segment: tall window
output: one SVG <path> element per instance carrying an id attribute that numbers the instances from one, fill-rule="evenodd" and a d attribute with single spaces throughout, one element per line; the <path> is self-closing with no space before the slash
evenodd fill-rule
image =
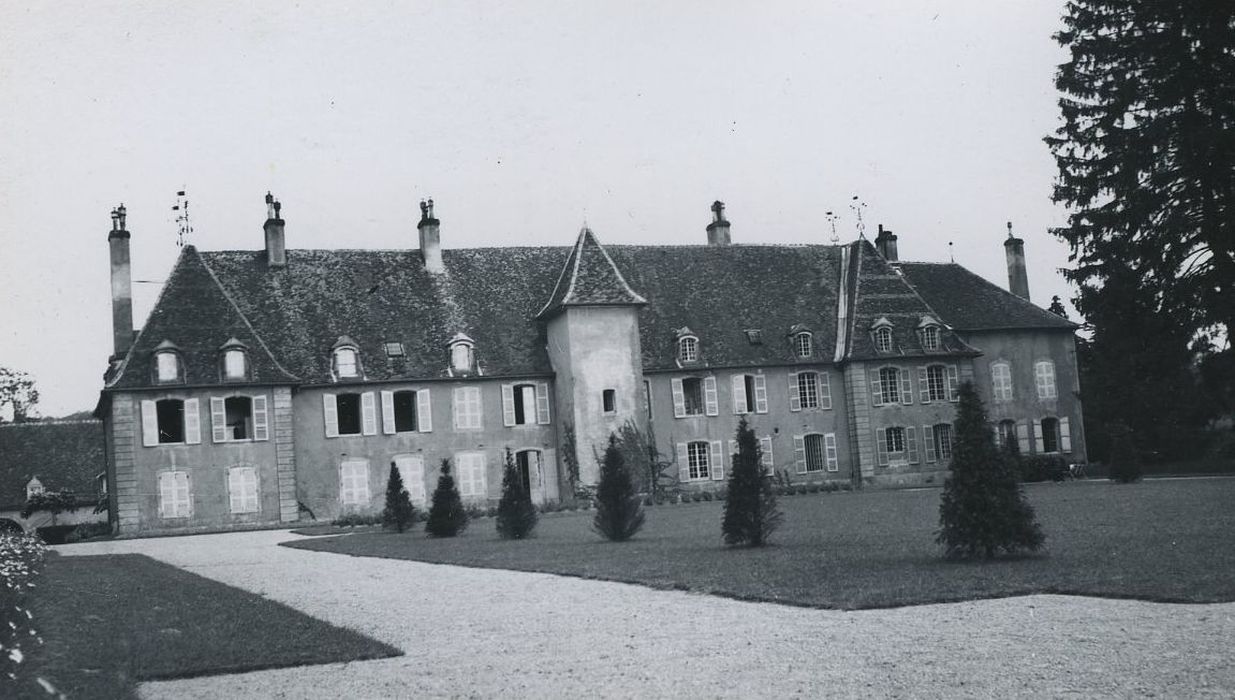
<path id="1" fill-rule="evenodd" d="M 1005 361 L 991 363 L 992 391 L 994 400 L 999 401 L 1009 401 L 1013 399 L 1013 386 L 1011 372 L 1009 363 Z"/>
<path id="2" fill-rule="evenodd" d="M 605 389 L 602 393 L 602 409 L 604 413 L 609 414 L 616 412 L 616 393 L 614 389 Z"/>
<path id="3" fill-rule="evenodd" d="M 424 458 L 420 455 L 404 454 L 394 456 L 393 463 L 398 471 L 411 500 L 418 508 L 426 503 L 426 492 L 424 474 Z"/>
<path id="4" fill-rule="evenodd" d="M 528 384 L 521 384 L 513 386 L 513 393 L 515 417 L 515 425 L 532 424 L 536 423 L 536 390 L 534 385 Z"/>
<path id="5" fill-rule="evenodd" d="M 879 377 L 880 399 L 883 405 L 900 403 L 900 373 L 898 369 L 893 367 L 884 367 L 879 370 Z"/>
<path id="6" fill-rule="evenodd" d="M 940 335 L 938 326 L 931 326 L 926 326 L 922 331 L 922 337 L 924 350 L 933 351 L 939 348 Z"/>
<path id="7" fill-rule="evenodd" d="M 952 426 L 949 424 L 938 424 L 933 427 L 933 437 L 935 450 L 941 461 L 950 460 L 952 455 Z"/>
<path id="8" fill-rule="evenodd" d="M 404 390 L 393 392 L 393 407 L 395 427 L 395 432 L 417 432 L 417 395 L 415 391 Z"/>
<path id="9" fill-rule="evenodd" d="M 1048 360 L 1036 362 L 1034 366 L 1035 372 L 1035 381 L 1038 398 L 1043 399 L 1052 399 L 1057 397 L 1054 362 Z"/>
<path id="10" fill-rule="evenodd" d="M 679 360 L 683 362 L 695 362 L 698 358 L 698 339 L 691 336 L 687 336 L 680 339 L 678 343 L 679 356 Z"/>
<path id="11" fill-rule="evenodd" d="M 158 474 L 159 502 L 159 513 L 161 518 L 187 518 L 191 516 L 191 508 L 192 504 L 188 473 L 183 471 L 165 471 Z"/>
<path id="12" fill-rule="evenodd" d="M 338 423 L 338 431 L 339 435 L 350 434 L 361 434 L 362 424 L 361 395 L 356 393 L 337 394 L 336 400 Z"/>
<path id="13" fill-rule="evenodd" d="M 246 378 L 248 373 L 246 353 L 242 350 L 238 349 L 230 349 L 224 352 L 224 378 L 230 380 L 242 380 Z"/>
<path id="14" fill-rule="evenodd" d="M 892 349 L 892 333 L 890 328 L 882 327 L 876 330 L 874 335 L 876 348 L 879 352 L 890 352 Z"/>
<path id="15" fill-rule="evenodd" d="M 819 408 L 819 398 L 818 375 L 814 372 L 803 372 L 798 374 L 798 389 L 802 408 L 807 409 Z"/>
<path id="16" fill-rule="evenodd" d="M 705 441 L 697 441 L 688 443 L 687 447 L 688 467 L 688 472 L 689 478 L 693 480 L 700 479 L 708 479 L 710 475 L 709 452 L 709 443 Z"/>
<path id="17" fill-rule="evenodd" d="M 483 428 L 482 417 L 481 393 L 479 387 L 459 387 L 454 389 L 453 395 L 454 401 L 454 417 L 455 427 L 459 429 L 479 429 Z"/>
<path id="18" fill-rule="evenodd" d="M 802 358 L 808 358 L 812 356 L 813 350 L 812 335 L 808 332 L 800 332 L 795 337 L 795 348 L 797 357 Z"/>
<path id="19" fill-rule="evenodd" d="M 170 351 L 165 351 L 156 353 L 156 377 L 158 382 L 174 382 L 179 380 L 181 376 L 180 369 L 180 359 L 177 353 Z"/>
<path id="20" fill-rule="evenodd" d="M 340 378 L 353 378 L 359 375 L 357 352 L 354 348 L 343 347 L 337 349 L 334 354 L 335 370 L 336 376 Z"/>
<path id="21" fill-rule="evenodd" d="M 944 401 L 948 400 L 946 368 L 941 365 L 932 365 L 927 367 L 927 379 L 928 399 L 933 402 L 936 401 Z"/>
<path id="22" fill-rule="evenodd" d="M 998 422 L 998 435 L 1000 447 L 1006 449 L 1010 446 L 1016 444 L 1016 422 L 1010 419 L 1005 419 Z"/>
<path id="23" fill-rule="evenodd" d="M 744 375 L 742 381 L 744 389 L 744 398 L 745 398 L 743 410 L 744 413 L 755 413 L 757 404 L 756 397 L 756 381 L 754 376 L 750 375 Z"/>
<path id="24" fill-rule="evenodd" d="M 701 378 L 683 378 L 682 383 L 685 409 L 686 415 L 703 415 L 705 411 L 703 383 Z"/>
<path id="25" fill-rule="evenodd" d="M 1054 453 L 1059 452 L 1059 421 L 1055 418 L 1044 418 L 1039 425 L 1042 432 L 1042 445 L 1044 453 Z"/>
<path id="26" fill-rule="evenodd" d="M 885 448 L 888 454 L 896 458 L 901 456 L 906 450 L 905 429 L 902 427 L 890 427 L 885 430 Z"/>
<path id="27" fill-rule="evenodd" d="M 485 454 L 481 452 L 458 453 L 455 460 L 458 472 L 460 495 L 466 497 L 483 497 L 487 495 L 486 478 L 486 461 Z"/>
<path id="28" fill-rule="evenodd" d="M 347 459 L 340 464 L 340 502 L 346 506 L 368 506 L 371 500 L 369 485 L 369 464 L 367 460 L 361 459 Z"/>
<path id="29" fill-rule="evenodd" d="M 158 443 L 163 444 L 185 443 L 184 416 L 184 401 L 179 399 L 164 399 L 156 402 L 156 411 L 158 431 Z"/>
<path id="30" fill-rule="evenodd" d="M 227 428 L 226 439 L 231 440 L 247 440 L 253 438 L 253 414 L 252 399 L 247 396 L 234 396 L 224 399 L 225 415 L 225 424 Z"/>
<path id="31" fill-rule="evenodd" d="M 260 510 L 258 495 L 258 481 L 256 469 L 252 467 L 243 466 L 230 468 L 228 472 L 228 484 L 230 512 L 234 514 L 258 512 Z"/>
<path id="32" fill-rule="evenodd" d="M 825 451 L 824 436 L 819 434 L 805 435 L 806 471 L 809 472 L 824 471 L 826 462 L 825 455 Z"/>

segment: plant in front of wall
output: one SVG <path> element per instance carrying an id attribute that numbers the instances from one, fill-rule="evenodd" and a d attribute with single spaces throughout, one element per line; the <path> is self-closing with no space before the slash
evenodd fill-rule
<path id="1" fill-rule="evenodd" d="M 428 534 L 435 537 L 453 537 L 463 532 L 468 524 L 468 514 L 463 505 L 461 497 L 451 473 L 450 459 L 443 459 L 441 463 L 441 472 L 433 496 L 428 518 L 425 527 Z"/>
<path id="2" fill-rule="evenodd" d="M 625 464 L 616 436 L 611 434 L 601 465 L 596 497 L 596 512 L 593 522 L 593 529 L 606 538 L 616 542 L 629 540 L 642 528 L 645 518 L 642 499 L 636 492 L 631 475 Z"/>
<path id="3" fill-rule="evenodd" d="M 496 529 L 501 539 L 522 539 L 530 537 L 537 524 L 538 516 L 536 508 L 530 497 L 529 491 L 516 466 L 512 452 L 508 447 L 505 452 L 505 460 L 502 487 L 502 494 L 496 512 Z"/>
<path id="4" fill-rule="evenodd" d="M 776 498 L 771 478 L 765 475 L 760 446 L 754 432 L 743 417 L 739 422 L 736 433 L 737 452 L 733 455 L 722 522 L 722 533 L 726 544 L 737 545 L 763 546 L 780 524 L 783 516 L 777 505 Z"/>
<path id="5" fill-rule="evenodd" d="M 398 468 L 395 462 L 391 462 L 386 495 L 385 507 L 382 513 L 383 526 L 388 528 L 392 527 L 401 533 L 413 524 L 415 517 L 415 512 L 408 493 L 405 488 Z"/>

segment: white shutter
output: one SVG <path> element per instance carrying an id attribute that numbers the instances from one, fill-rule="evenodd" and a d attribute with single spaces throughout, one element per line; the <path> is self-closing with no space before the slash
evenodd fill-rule
<path id="1" fill-rule="evenodd" d="M 501 384 L 501 392 L 503 411 L 503 422 L 506 427 L 515 426 L 515 399 L 513 393 L 513 386 L 509 384 Z"/>
<path id="2" fill-rule="evenodd" d="M 679 482 L 685 482 L 689 480 L 689 467 L 687 443 L 683 442 L 676 443 L 677 460 L 679 467 Z"/>
<path id="3" fill-rule="evenodd" d="M 790 410 L 796 412 L 801 410 L 801 405 L 800 388 L 798 382 L 798 372 L 790 372 L 788 375 L 788 385 Z"/>
<path id="4" fill-rule="evenodd" d="M 880 428 L 875 430 L 876 444 L 877 462 L 879 466 L 889 466 L 889 457 L 887 452 L 886 433 L 886 429 Z"/>
<path id="5" fill-rule="evenodd" d="M 801 474 L 806 473 L 807 461 L 806 457 L 805 440 L 804 436 L 800 435 L 793 436 L 794 445 L 796 473 Z"/>
<path id="6" fill-rule="evenodd" d="M 157 410 L 156 402 L 152 400 L 142 400 L 141 405 L 142 425 L 143 445 L 147 447 L 158 445 L 158 433 Z"/>
<path id="7" fill-rule="evenodd" d="M 900 380 L 901 397 L 901 403 L 907 405 L 913 404 L 913 383 L 911 373 L 906 369 L 898 370 L 898 376 Z"/>
<path id="8" fill-rule="evenodd" d="M 719 407 L 716 377 L 712 376 L 704 377 L 705 414 L 709 416 L 717 416 L 719 413 Z"/>
<path id="9" fill-rule="evenodd" d="M 543 382 L 536 385 L 537 423 L 543 425 L 550 424 L 551 420 L 549 396 L 548 391 L 548 384 Z"/>
<path id="10" fill-rule="evenodd" d="M 715 481 L 720 481 L 724 479 L 724 452 L 722 440 L 711 441 L 711 457 L 709 466 L 711 479 Z"/>
<path id="11" fill-rule="evenodd" d="M 929 404 L 931 401 L 929 388 L 928 369 L 926 366 L 918 366 L 919 401 L 923 404 Z"/>
<path id="12" fill-rule="evenodd" d="M 432 432 L 432 412 L 431 395 L 429 389 L 421 389 L 416 392 L 417 406 L 417 414 L 416 419 L 419 432 Z"/>
<path id="13" fill-rule="evenodd" d="M 170 508 L 174 495 L 174 491 L 171 472 L 163 472 L 158 474 L 158 514 L 160 518 L 164 518 L 169 517 Z"/>
<path id="14" fill-rule="evenodd" d="M 733 413 L 738 415 L 746 413 L 747 409 L 747 400 L 745 388 L 745 375 L 732 375 L 731 380 L 733 408 Z"/>
<path id="15" fill-rule="evenodd" d="M 393 397 L 395 392 L 389 391 L 380 391 L 382 422 L 382 428 L 383 434 L 395 434 L 396 430 Z"/>
<path id="16" fill-rule="evenodd" d="M 364 392 L 361 396 L 362 430 L 363 435 L 373 435 L 377 434 L 376 402 L 375 392 Z"/>
<path id="17" fill-rule="evenodd" d="M 1044 453 L 1044 441 L 1040 421 L 1036 420 L 1032 420 L 1032 432 L 1034 443 L 1034 449 L 1036 453 Z"/>
<path id="18" fill-rule="evenodd" d="M 835 433 L 827 433 L 824 437 L 826 462 L 826 469 L 830 472 L 837 472 L 839 468 L 838 452 Z"/>
<path id="19" fill-rule="evenodd" d="M 269 439 L 268 401 L 266 395 L 257 395 L 252 398 L 253 422 L 253 439 L 256 441 L 265 441 Z"/>
<path id="20" fill-rule="evenodd" d="M 958 387 L 959 383 L 958 374 L 958 368 L 955 364 L 948 366 L 948 382 L 949 400 L 955 402 L 959 400 L 959 394 Z"/>
<path id="21" fill-rule="evenodd" d="M 731 469 L 734 468 L 737 462 L 738 445 L 737 441 L 732 439 L 728 441 L 728 453 L 730 457 L 730 465 Z"/>
<path id="22" fill-rule="evenodd" d="M 766 473 L 773 472 L 775 464 L 773 450 L 773 442 L 771 436 L 760 438 L 761 454 L 761 463 Z"/>
<path id="23" fill-rule="evenodd" d="M 330 438 L 339 437 L 339 432 L 336 395 L 327 393 L 323 395 L 323 411 L 325 431 L 325 437 Z"/>
<path id="24" fill-rule="evenodd" d="M 922 428 L 923 440 L 926 455 L 926 462 L 933 463 L 937 461 L 937 456 L 934 443 L 933 427 L 925 424 Z"/>
<path id="25" fill-rule="evenodd" d="M 919 455 L 917 441 L 916 431 L 915 427 L 910 426 L 905 428 L 905 433 L 907 445 L 908 459 L 909 463 L 914 464 L 919 464 Z"/>
<path id="26" fill-rule="evenodd" d="M 426 490 L 424 480 L 424 459 L 422 455 L 405 455 L 398 455 L 394 461 L 407 492 L 414 505 L 423 506 L 426 500 Z"/>
<path id="27" fill-rule="evenodd" d="M 817 374 L 819 381 L 818 387 L 819 395 L 819 407 L 826 410 L 832 408 L 832 402 L 830 386 L 830 373 L 826 371 L 822 371 Z"/>
<path id="28" fill-rule="evenodd" d="M 1071 453 L 1072 449 L 1071 444 L 1069 417 L 1063 417 L 1059 419 L 1059 426 L 1060 448 L 1063 453 Z"/>
<path id="29" fill-rule="evenodd" d="M 768 411 L 768 406 L 765 375 L 759 374 L 754 376 L 755 400 L 755 405 L 756 413 L 765 415 Z"/>
<path id="30" fill-rule="evenodd" d="M 227 440 L 226 412 L 224 398 L 212 397 L 210 399 L 211 408 L 212 438 L 213 442 L 223 442 Z"/>
<path id="31" fill-rule="evenodd" d="M 883 405 L 882 398 L 882 384 L 880 371 L 876 369 L 871 373 L 872 401 L 872 406 L 878 407 Z"/>
<path id="32" fill-rule="evenodd" d="M 680 378 L 671 378 L 671 385 L 674 408 L 674 414 L 675 418 L 684 418 L 686 414 L 684 393 L 682 379 Z"/>
<path id="33" fill-rule="evenodd" d="M 185 444 L 200 444 L 201 440 L 200 411 L 198 398 L 186 399 L 184 405 L 184 418 L 185 440 Z"/>
<path id="34" fill-rule="evenodd" d="M 1028 454 L 1030 450 L 1030 445 L 1027 424 L 1017 422 L 1016 427 L 1016 431 L 1019 451 L 1023 454 Z"/>

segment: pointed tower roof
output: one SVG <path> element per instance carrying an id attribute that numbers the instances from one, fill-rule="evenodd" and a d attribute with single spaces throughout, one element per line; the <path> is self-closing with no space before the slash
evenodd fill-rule
<path id="1" fill-rule="evenodd" d="M 585 226 L 581 231 L 547 304 L 538 314 L 539 319 L 552 316 L 567 306 L 604 306 L 645 305 L 647 301 L 630 287 L 621 272 L 590 229 Z"/>

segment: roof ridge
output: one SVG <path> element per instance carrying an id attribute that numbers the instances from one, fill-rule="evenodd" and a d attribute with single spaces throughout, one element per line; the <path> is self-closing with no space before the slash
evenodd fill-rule
<path id="1" fill-rule="evenodd" d="M 1079 328 L 1080 324 L 1075 323 L 1069 319 L 1059 316 L 1046 309 L 1044 309 L 1031 301 L 1020 296 L 1004 288 L 980 275 L 966 269 L 964 270 L 977 279 L 983 284 L 996 290 L 1007 297 L 1015 300 L 1015 303 L 1031 308 L 1040 315 L 1048 315 L 1057 318 L 1061 321 L 1068 324 L 1073 328 Z"/>
<path id="2" fill-rule="evenodd" d="M 604 247 L 590 230 L 587 232 L 592 235 L 592 239 L 594 243 L 616 274 L 625 291 L 639 303 L 647 304 L 647 300 L 632 289 L 626 280 L 620 269 L 608 254 Z"/>
<path id="3" fill-rule="evenodd" d="M 278 370 L 282 372 L 287 377 L 293 380 L 299 381 L 298 377 L 287 370 L 278 360 L 259 334 L 222 284 L 213 270 L 196 250 L 194 249 L 199 261 L 226 301 L 239 317 L 249 331 L 261 346 Z"/>

